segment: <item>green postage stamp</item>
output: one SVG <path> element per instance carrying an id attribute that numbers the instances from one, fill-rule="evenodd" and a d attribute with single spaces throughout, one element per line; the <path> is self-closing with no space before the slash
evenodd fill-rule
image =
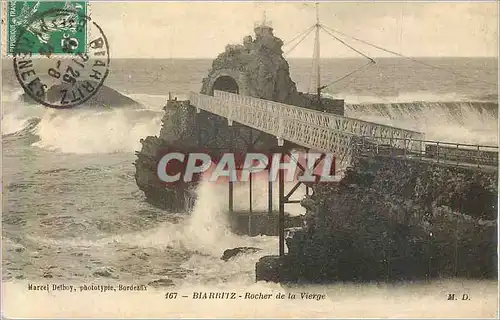
<path id="1" fill-rule="evenodd" d="M 7 26 L 7 34 L 6 41 L 7 55 L 12 56 L 18 53 L 29 53 L 33 55 L 46 54 L 49 52 L 56 55 L 85 53 L 88 35 L 87 30 L 88 1 L 68 1 L 64 2 L 52 1 L 8 1 L 6 5 L 4 13 L 6 16 L 4 20 Z"/>

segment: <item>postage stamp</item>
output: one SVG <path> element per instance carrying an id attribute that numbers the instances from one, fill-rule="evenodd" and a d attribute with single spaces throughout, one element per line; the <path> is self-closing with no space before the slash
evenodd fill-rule
<path id="1" fill-rule="evenodd" d="M 88 1 L 8 1 L 6 8 L 7 42 L 6 44 L 8 57 L 16 54 L 16 45 L 21 34 L 28 41 L 33 44 L 30 47 L 32 55 L 43 54 L 49 47 L 52 54 L 85 53 L 88 34 L 87 25 L 84 18 L 88 15 Z"/>
<path id="2" fill-rule="evenodd" d="M 2 44 L 8 54 L 1 59 L 2 165 L 2 317 L 9 319 L 44 318 L 219 319 L 259 319 L 498 318 L 499 119 L 498 82 L 498 4 L 492 1 L 447 2 L 347 1 L 158 1 L 95 1 L 3 2 Z"/>
<path id="3" fill-rule="evenodd" d="M 82 14 L 85 3 L 70 4 L 68 1 L 62 8 L 47 8 L 43 11 L 39 10 L 41 3 L 34 3 L 29 18 L 20 20 L 18 16 L 13 26 L 20 26 L 19 29 L 11 29 L 15 35 L 10 40 L 16 39 L 12 49 L 14 70 L 19 83 L 30 98 L 43 105 L 54 108 L 70 108 L 84 103 L 95 95 L 108 75 L 110 62 L 108 41 L 102 29 L 88 16 Z M 28 4 L 23 5 L 24 10 L 29 10 Z"/>

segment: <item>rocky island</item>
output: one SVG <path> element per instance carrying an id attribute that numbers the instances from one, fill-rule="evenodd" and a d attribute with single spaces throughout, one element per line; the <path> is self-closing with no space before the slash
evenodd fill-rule
<path id="1" fill-rule="evenodd" d="M 369 281 L 376 280 L 393 281 L 440 277 L 496 278 L 498 181 L 498 170 L 493 167 L 454 166 L 417 159 L 399 158 L 367 153 L 353 148 L 351 162 L 343 179 L 335 184 L 312 186 L 313 193 L 302 200 L 301 204 L 307 211 L 304 228 L 291 228 L 286 242 L 289 252 L 284 256 L 265 256 L 256 264 L 256 280 L 287 282 Z M 174 146 L 185 152 L 201 147 L 206 149 L 237 152 L 252 149 L 273 150 L 277 138 L 243 126 L 228 127 L 226 119 L 202 111 L 198 114 L 188 101 L 168 100 L 159 136 L 145 137 L 135 163 L 137 183 L 149 202 L 170 212 L 183 212 L 195 201 L 194 190 L 196 183 L 185 184 L 174 189 L 165 188 L 156 177 L 156 168 L 161 150 Z M 207 77 L 203 79 L 201 93 L 213 95 L 214 90 L 227 91 L 316 110 L 343 115 L 343 101 L 322 98 L 298 92 L 290 76 L 288 62 L 283 58 L 282 41 L 273 35 L 272 27 L 260 26 L 255 28 L 255 37 L 247 36 L 240 45 L 229 45 L 214 61 Z M 244 249 L 224 253 L 223 260 Z M 285 142 L 285 148 L 298 147 Z"/>
<path id="2" fill-rule="evenodd" d="M 142 105 L 134 100 L 105 85 L 101 85 L 95 94 L 80 107 L 89 108 L 97 108 L 101 109 L 121 107 L 136 108 L 142 108 Z M 55 103 L 61 100 L 61 90 L 72 87 L 67 84 L 59 84 L 51 87 L 45 92 L 45 100 L 49 103 Z M 24 102 L 30 104 L 39 104 L 24 92 L 20 98 Z M 77 88 L 83 82 L 89 83 L 95 87 L 99 84 L 95 81 L 87 80 L 85 81 L 77 81 Z"/>
<path id="3" fill-rule="evenodd" d="M 170 99 L 164 108 L 165 114 L 162 120 L 162 126 L 159 136 L 150 136 L 141 141 L 143 146 L 141 151 L 137 153 L 136 168 L 136 180 L 139 187 L 145 194 L 148 201 L 154 205 L 172 212 L 176 212 L 184 210 L 192 194 L 191 190 L 195 185 L 185 185 L 175 189 L 166 189 L 156 176 L 156 168 L 159 158 L 158 152 L 165 148 L 174 146 L 186 152 L 201 147 L 206 150 L 214 150 L 238 152 L 247 152 L 251 148 L 264 152 L 273 149 L 276 145 L 276 137 L 242 126 L 227 127 L 227 120 L 215 115 L 202 111 L 198 114 L 188 101 Z M 272 28 L 262 25 L 255 28 L 255 37 L 245 36 L 243 44 L 231 45 L 213 61 L 211 70 L 202 82 L 201 94 L 213 95 L 214 90 L 226 91 L 317 110 L 344 115 L 344 101 L 325 98 L 318 101 L 315 95 L 298 92 L 295 84 L 290 77 L 289 66 L 283 55 L 282 40 L 274 36 Z M 287 148 L 297 147 L 288 142 Z"/>

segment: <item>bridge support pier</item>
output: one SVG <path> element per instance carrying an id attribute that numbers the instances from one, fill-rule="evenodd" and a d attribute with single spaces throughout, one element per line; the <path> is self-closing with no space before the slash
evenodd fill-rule
<path id="1" fill-rule="evenodd" d="M 253 196 L 252 198 L 253 180 L 252 172 L 250 172 L 249 175 L 249 211 L 251 215 L 253 211 L 252 204 Z M 249 146 L 247 144 L 247 149 L 248 147 L 252 148 L 253 150 L 254 144 L 252 132 L 252 129 L 250 129 L 249 136 L 251 145 Z M 249 219 L 249 231 L 250 229 L 250 220 L 252 219 Z"/>
<path id="2" fill-rule="evenodd" d="M 197 148 L 200 148 L 202 145 L 202 136 L 200 126 L 200 116 L 201 116 L 200 112 L 201 110 L 197 108 L 196 109 L 196 114 L 194 115 L 194 119 L 196 134 L 196 144 Z"/>
<path id="3" fill-rule="evenodd" d="M 268 187 L 268 213 L 271 214 L 272 214 L 273 208 L 273 185 L 271 180 L 269 176 Z M 270 176 L 270 171 L 269 174 Z"/>
<path id="4" fill-rule="evenodd" d="M 282 258 L 285 254 L 285 226 L 285 221 L 284 206 L 285 202 L 284 187 L 284 171 L 285 170 L 281 169 L 278 171 L 279 175 L 279 181 L 278 185 L 279 193 L 279 221 L 278 225 L 279 235 L 279 254 Z M 280 155 L 283 160 L 283 151 L 280 147 Z"/>
<path id="5" fill-rule="evenodd" d="M 279 209 L 278 224 L 279 246 L 279 256 L 282 257 L 285 255 L 285 219 L 284 206 L 285 202 L 284 187 L 284 170 L 280 168 L 278 171 L 278 201 Z M 284 155 L 284 141 L 281 137 L 277 137 L 278 143 L 278 149 L 280 156 L 281 161 L 283 161 Z"/>
<path id="6" fill-rule="evenodd" d="M 231 215 L 233 212 L 233 182 L 231 181 L 229 181 L 228 186 L 229 197 L 228 204 L 228 210 Z"/>
<path id="7" fill-rule="evenodd" d="M 230 181 L 228 183 L 228 210 L 230 215 L 232 215 L 234 206 L 233 191 L 233 183 L 234 182 Z M 233 130 L 232 123 L 228 126 L 230 134 L 229 135 L 229 147 L 231 148 L 233 144 L 233 137 L 234 133 Z"/>

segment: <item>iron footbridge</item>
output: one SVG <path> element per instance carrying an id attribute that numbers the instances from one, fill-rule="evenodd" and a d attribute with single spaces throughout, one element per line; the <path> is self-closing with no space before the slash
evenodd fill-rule
<path id="1" fill-rule="evenodd" d="M 450 165 L 487 167 L 498 169 L 498 146 L 476 145 L 424 140 L 424 135 L 420 132 L 379 124 L 325 112 L 317 111 L 272 101 L 221 91 L 214 91 L 214 96 L 191 92 L 189 96 L 190 105 L 194 106 L 198 111 L 202 110 L 226 118 L 229 126 L 236 122 L 276 137 L 281 147 L 285 140 L 315 151 L 333 152 L 342 163 L 347 164 L 354 150 L 363 153 L 367 153 L 393 157 L 410 158 L 426 161 L 432 161 Z"/>

